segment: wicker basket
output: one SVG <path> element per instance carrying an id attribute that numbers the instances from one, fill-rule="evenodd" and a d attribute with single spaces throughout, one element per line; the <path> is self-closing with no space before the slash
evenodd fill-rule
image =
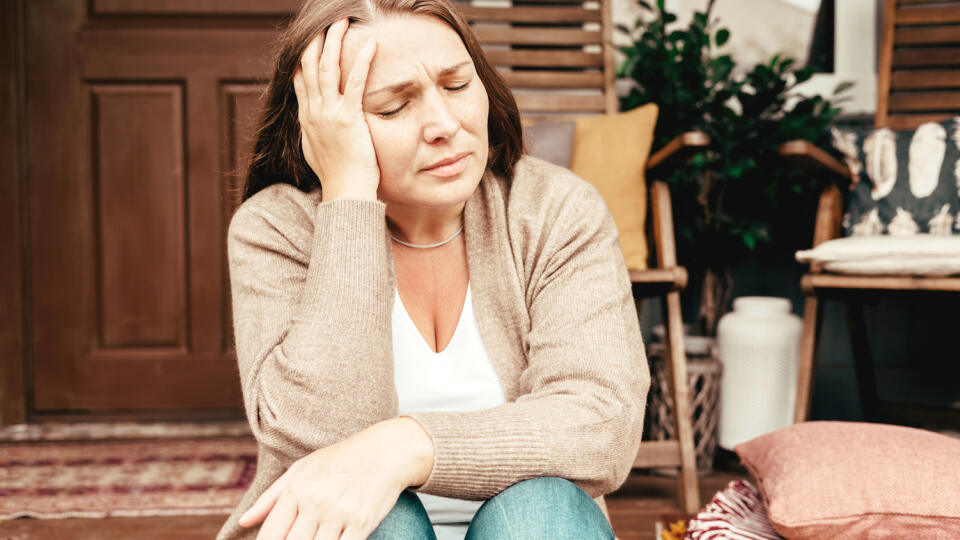
<path id="1" fill-rule="evenodd" d="M 711 351 L 705 355 L 688 353 L 687 368 L 689 395 L 691 401 L 692 419 L 698 474 L 709 474 L 713 469 L 713 463 L 717 445 L 719 406 L 720 380 L 722 369 L 717 357 L 715 348 L 711 347 Z M 661 343 L 653 343 L 649 345 L 648 358 L 650 364 L 651 380 L 643 440 L 664 440 L 675 439 L 675 431 L 672 393 L 667 373 L 665 346 Z M 654 469 L 661 473 L 675 475 L 678 469 Z"/>

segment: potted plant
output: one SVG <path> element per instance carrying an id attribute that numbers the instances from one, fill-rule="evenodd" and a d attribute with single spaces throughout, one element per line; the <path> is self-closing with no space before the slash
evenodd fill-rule
<path id="1" fill-rule="evenodd" d="M 822 147 L 829 147 L 829 124 L 840 111 L 837 97 L 853 83 L 840 83 L 830 98 L 803 95 L 795 88 L 813 75 L 815 67 L 797 68 L 793 59 L 776 56 L 738 76 L 733 57 L 714 51 L 728 41 L 731 32 L 710 18 L 714 0 L 708 0 L 704 11 L 695 12 L 687 28 L 675 28 L 676 15 L 666 10 L 664 0 L 657 0 L 655 6 L 643 0 L 637 2 L 651 17 L 639 17 L 633 29 L 618 24 L 618 30 L 628 35 L 633 44 L 619 48 L 625 57 L 618 69 L 618 76 L 633 79 L 633 88 L 620 100 L 623 111 L 654 101 L 660 109 L 654 140 L 655 149 L 688 130 L 701 130 L 710 136 L 710 146 L 665 180 L 671 188 L 679 261 L 695 275 L 704 275 L 695 333 L 715 337 L 719 319 L 728 308 L 732 286 L 731 268 L 755 254 L 760 247 L 775 245 L 789 251 L 809 244 L 817 198 L 827 180 L 791 168 L 778 154 L 779 144 L 791 140 L 810 140 Z"/>

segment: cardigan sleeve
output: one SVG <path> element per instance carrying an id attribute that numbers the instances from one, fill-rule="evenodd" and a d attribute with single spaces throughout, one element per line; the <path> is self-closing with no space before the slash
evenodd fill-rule
<path id="1" fill-rule="evenodd" d="M 436 452 L 434 466 L 426 483 L 417 490 L 437 495 L 471 499 L 486 499 L 519 481 L 540 476 L 557 476 L 575 482 L 593 497 L 611 492 L 626 480 L 639 447 L 647 392 L 650 380 L 628 273 L 619 245 L 617 228 L 600 194 L 587 183 L 565 199 L 553 216 L 545 217 L 536 265 L 530 272 L 527 295 L 530 326 L 527 343 L 527 364 L 520 378 L 520 395 L 515 401 L 490 409 L 465 412 L 421 412 L 411 414 L 433 438 Z"/>
<path id="2" fill-rule="evenodd" d="M 281 203 L 264 196 L 270 204 L 253 204 L 253 198 L 240 207 L 230 222 L 227 242 L 236 350 L 246 414 L 256 440 L 288 464 L 317 448 L 327 446 L 396 413 L 396 396 L 393 385 L 390 340 L 390 305 L 392 289 L 384 240 L 384 204 L 377 201 L 332 201 L 317 205 L 311 240 L 308 215 L 297 221 L 303 210 L 289 198 Z"/>

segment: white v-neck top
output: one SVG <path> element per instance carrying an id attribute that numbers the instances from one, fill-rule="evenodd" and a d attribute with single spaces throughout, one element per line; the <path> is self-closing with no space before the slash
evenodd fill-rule
<path id="1" fill-rule="evenodd" d="M 394 377 L 399 399 L 397 411 L 401 414 L 418 411 L 465 411 L 491 408 L 505 403 L 505 398 L 497 373 L 482 341 L 478 324 L 473 308 L 469 283 L 458 325 L 447 347 L 438 353 L 429 346 L 404 307 L 397 290 L 395 294 L 392 317 L 394 364 Z M 483 501 L 471 501 L 441 497 L 418 493 L 436 530 L 439 540 L 450 538 L 463 538 L 468 524 Z"/>

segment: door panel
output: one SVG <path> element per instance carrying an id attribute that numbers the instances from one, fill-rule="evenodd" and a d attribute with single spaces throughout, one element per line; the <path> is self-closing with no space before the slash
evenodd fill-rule
<path id="1" fill-rule="evenodd" d="M 280 16 L 294 11 L 299 1 L 209 0 L 50 0 L 26 3 L 27 121 L 32 327 L 32 378 L 30 415 L 192 416 L 201 410 L 239 417 L 242 406 L 233 342 L 225 242 L 228 220 L 239 202 L 242 174 L 270 64 L 270 48 Z"/>

